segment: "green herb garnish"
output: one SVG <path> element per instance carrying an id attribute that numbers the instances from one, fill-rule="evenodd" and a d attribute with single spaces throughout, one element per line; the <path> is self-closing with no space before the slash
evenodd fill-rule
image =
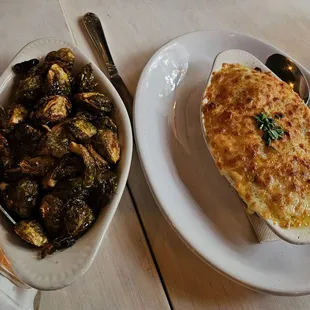
<path id="1" fill-rule="evenodd" d="M 284 133 L 281 127 L 277 126 L 274 119 L 270 116 L 269 117 L 266 113 L 262 112 L 263 113 L 260 113 L 254 117 L 257 123 L 257 125 L 259 129 L 264 131 L 262 138 L 264 140 L 266 145 L 269 146 L 270 144 L 273 140 L 277 140 L 282 138 Z"/>

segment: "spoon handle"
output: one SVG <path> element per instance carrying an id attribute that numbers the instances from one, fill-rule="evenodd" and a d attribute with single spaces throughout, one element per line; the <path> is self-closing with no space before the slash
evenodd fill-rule
<path id="1" fill-rule="evenodd" d="M 111 82 L 117 91 L 124 102 L 130 117 L 132 116 L 133 98 L 129 91 L 118 72 L 117 68 L 114 63 L 102 26 L 99 18 L 93 13 L 86 13 L 83 18 L 83 22 L 86 29 L 90 37 L 100 56 L 103 60 L 107 68 L 108 74 Z"/>

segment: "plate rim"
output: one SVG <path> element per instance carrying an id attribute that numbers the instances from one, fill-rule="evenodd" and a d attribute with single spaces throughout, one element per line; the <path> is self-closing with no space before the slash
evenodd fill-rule
<path id="1" fill-rule="evenodd" d="M 164 203 L 160 201 L 160 199 L 149 178 L 143 159 L 142 151 L 139 145 L 140 141 L 136 115 L 137 106 L 137 102 L 143 87 L 142 83 L 146 76 L 151 65 L 161 52 L 173 44 L 178 42 L 181 39 L 198 34 L 209 34 L 214 33 L 223 34 L 231 36 L 242 36 L 256 41 L 270 47 L 293 60 L 302 70 L 307 70 L 306 68 L 287 54 L 275 46 L 254 36 L 240 32 L 228 30 L 228 29 L 211 29 L 207 30 L 202 30 L 189 32 L 178 36 L 168 41 L 155 51 L 144 67 L 139 78 L 134 100 L 132 122 L 134 134 L 134 138 L 136 142 L 138 156 L 140 161 L 143 172 L 151 193 L 159 209 L 164 217 L 177 235 L 182 241 L 197 257 L 222 275 L 236 283 L 254 291 L 267 293 L 269 294 L 281 296 L 301 296 L 310 294 L 310 288 L 303 290 L 275 289 L 269 288 L 259 285 L 254 285 L 248 281 L 240 278 L 234 273 L 223 270 L 211 261 L 191 245 L 190 241 L 182 232 L 178 230 L 177 225 L 165 210 Z"/>

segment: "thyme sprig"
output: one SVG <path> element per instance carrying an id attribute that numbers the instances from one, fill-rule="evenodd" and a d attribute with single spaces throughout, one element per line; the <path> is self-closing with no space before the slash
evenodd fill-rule
<path id="1" fill-rule="evenodd" d="M 263 112 L 260 113 L 254 117 L 257 123 L 257 125 L 259 129 L 264 131 L 262 138 L 267 146 L 269 146 L 273 140 L 278 140 L 282 138 L 284 134 L 284 133 L 281 127 L 277 125 L 274 119 L 270 116 Z"/>

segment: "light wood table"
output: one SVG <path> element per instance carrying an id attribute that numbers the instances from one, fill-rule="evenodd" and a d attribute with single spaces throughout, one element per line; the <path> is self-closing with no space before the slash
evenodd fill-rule
<path id="1" fill-rule="evenodd" d="M 21 46 L 32 39 L 45 36 L 58 36 L 74 42 L 95 61 L 98 61 L 81 26 L 80 19 L 85 13 L 91 11 L 99 16 L 104 26 L 115 61 L 130 91 L 134 94 L 140 73 L 149 58 L 158 48 L 169 40 L 179 35 L 196 30 L 222 28 L 248 33 L 271 43 L 287 52 L 304 65 L 310 68 L 310 44 L 308 38 L 310 26 L 310 4 L 308 0 L 291 1 L 285 0 L 262 1 L 194 0 L 129 0 L 41 0 L 22 2 L 1 0 L 0 5 L 0 72 Z M 227 309 L 310 309 L 310 296 L 298 297 L 277 297 L 254 292 L 244 288 L 225 278 L 200 261 L 180 240 L 163 217 L 150 194 L 136 156 L 134 156 L 129 181 L 132 197 L 126 189 L 121 203 L 96 259 L 87 274 L 65 289 L 53 292 L 41 292 L 41 309 L 87 310 L 92 309 Z M 142 220 L 142 227 L 133 204 L 133 199 Z"/>

